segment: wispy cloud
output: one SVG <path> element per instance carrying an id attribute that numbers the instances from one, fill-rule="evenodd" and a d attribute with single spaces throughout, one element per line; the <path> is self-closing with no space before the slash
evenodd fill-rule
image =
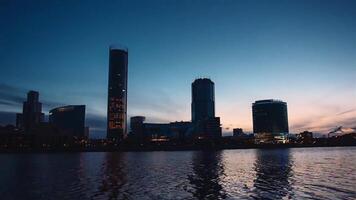
<path id="1" fill-rule="evenodd" d="M 20 104 L 20 103 L 3 100 L 0 100 L 0 105 L 11 106 L 19 106 Z"/>
<path id="2" fill-rule="evenodd" d="M 21 107 L 23 102 L 26 101 L 27 92 L 32 89 L 21 88 L 21 87 L 12 86 L 2 83 L 0 83 L 0 110 L 2 106 L 17 108 Z M 66 104 L 62 102 L 57 102 L 45 99 L 41 99 L 40 101 L 45 108 L 48 109 L 59 106 L 64 105 Z"/>
<path id="3" fill-rule="evenodd" d="M 330 114 L 326 114 L 317 116 L 310 116 L 302 119 L 302 120 L 292 123 L 290 129 L 296 131 L 300 131 L 307 130 L 314 131 L 322 133 L 327 133 L 334 128 L 338 126 L 342 126 L 346 128 L 351 128 L 356 126 L 356 109 L 350 109 L 348 110 L 342 111 L 334 114 L 334 115 Z"/>
<path id="4" fill-rule="evenodd" d="M 129 106 L 129 112 L 133 115 L 145 115 L 148 121 L 153 121 L 157 120 L 158 122 L 179 121 L 184 118 L 184 114 L 190 107 L 189 105 L 185 106 L 180 102 L 179 102 L 171 95 L 166 92 L 161 90 L 153 92 L 156 95 L 144 95 L 134 94 L 132 99 L 130 99 Z"/>
<path id="5" fill-rule="evenodd" d="M 335 114 L 339 116 L 340 115 L 342 115 L 354 112 L 356 111 L 356 108 L 348 110 Z"/>
<path id="6" fill-rule="evenodd" d="M 1 84 L 0 82 L 0 105 L 13 106 L 20 105 L 25 99 L 26 90 L 16 87 L 5 84 Z"/>

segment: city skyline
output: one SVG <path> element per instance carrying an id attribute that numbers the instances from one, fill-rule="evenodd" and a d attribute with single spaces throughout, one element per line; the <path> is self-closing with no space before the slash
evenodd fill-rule
<path id="1" fill-rule="evenodd" d="M 288 103 L 288 115 L 291 133 L 307 130 L 325 133 L 337 126 L 355 127 L 356 121 L 356 87 L 354 81 L 356 77 L 356 47 L 356 24 L 350 18 L 355 17 L 353 10 L 356 4 L 347 1 L 342 5 L 329 1 L 326 5 L 316 1 L 306 5 L 297 2 L 267 5 L 263 4 L 253 5 L 246 2 L 231 2 L 206 4 L 192 3 L 166 3 L 155 5 L 160 1 L 140 7 L 128 2 L 114 2 L 96 7 L 95 3 L 80 7 L 74 2 L 46 2 L 35 5 L 22 5 L 23 13 L 11 12 L 15 9 L 20 9 L 17 4 L 9 1 L 0 5 L 1 24 L 9 28 L 0 31 L 0 62 L 1 70 L 0 95 L 0 123 L 14 122 L 15 116 L 11 119 L 11 114 L 19 111 L 27 90 L 40 91 L 45 113 L 56 106 L 70 104 L 87 104 L 87 124 L 93 133 L 105 137 L 106 127 L 108 56 L 108 47 L 113 43 L 121 43 L 129 47 L 128 117 L 142 114 L 150 122 L 190 121 L 190 84 L 195 78 L 202 76 L 211 78 L 215 83 L 215 103 L 216 115 L 221 117 L 223 132 L 232 132 L 233 128 L 239 127 L 252 132 L 252 115 L 251 106 L 254 101 L 264 99 L 281 99 Z M 160 15 L 150 15 L 147 19 L 144 14 L 162 11 L 166 19 Z M 100 10 L 92 15 L 86 13 L 94 8 Z M 217 28 L 205 23 L 212 19 Z M 52 18 L 38 22 L 45 16 L 52 16 Z M 124 10 L 127 8 L 135 8 L 133 13 Z M 70 30 L 61 29 L 65 26 L 74 27 Z M 117 14 L 112 6 L 123 12 Z M 70 21 L 78 13 L 77 20 Z M 136 17 L 137 24 L 129 16 Z M 239 10 L 237 14 L 229 7 Z M 124 16 L 129 22 L 120 19 Z M 249 24 L 249 20 L 253 21 L 254 25 Z M 265 15 L 271 18 L 266 20 Z"/>

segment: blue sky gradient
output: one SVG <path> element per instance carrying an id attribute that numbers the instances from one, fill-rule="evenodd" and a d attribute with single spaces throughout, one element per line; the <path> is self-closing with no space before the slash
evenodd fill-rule
<path id="1" fill-rule="evenodd" d="M 0 123 L 14 122 L 9 113 L 20 111 L 21 107 L 18 100 L 11 104 L 12 99 L 8 96 L 25 97 L 26 91 L 30 89 L 39 91 L 41 101 L 50 103 L 43 109 L 47 112 L 53 106 L 68 104 L 87 104 L 87 124 L 92 127 L 92 136 L 99 137 L 105 135 L 105 126 L 108 68 L 108 47 L 112 44 L 123 44 L 129 48 L 129 66 L 128 111 L 129 115 L 144 115 L 152 122 L 165 122 L 179 120 L 190 120 L 191 82 L 198 77 L 209 77 L 215 82 L 216 98 L 216 114 L 221 117 L 224 131 L 228 133 L 234 127 L 241 127 L 248 131 L 252 131 L 252 120 L 251 105 L 255 100 L 270 98 L 282 99 L 288 103 L 290 130 L 296 132 L 306 129 L 324 133 L 338 125 L 356 127 L 356 1 L 318 1 L 314 0 L 302 1 L 235 1 L 231 0 L 217 1 L 190 1 L 186 0 L 144 1 L 84 1 L 56 0 L 48 1 L 36 0 L 30 1 L 0 0 L 0 90 L 2 98 L 0 102 L 0 110 L 4 113 Z"/>

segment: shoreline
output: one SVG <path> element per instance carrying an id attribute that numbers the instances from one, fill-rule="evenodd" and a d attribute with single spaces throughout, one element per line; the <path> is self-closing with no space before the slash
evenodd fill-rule
<path id="1" fill-rule="evenodd" d="M 268 150 L 275 149 L 281 149 L 304 148 L 309 148 L 332 147 L 356 147 L 356 144 L 340 145 L 296 145 L 259 145 L 237 146 L 227 146 L 229 147 L 224 146 L 208 147 L 209 146 L 204 147 L 194 146 L 187 147 L 181 146 L 165 147 L 159 146 L 155 147 L 155 146 L 136 148 L 98 148 L 92 149 L 88 148 L 86 149 L 82 148 L 64 149 L 10 149 L 6 150 L 4 149 L 0 149 L 0 154 L 7 154 L 30 153 L 70 153 L 93 152 L 146 152 L 163 151 L 167 152 L 178 151 L 218 151 L 225 150 L 248 149 L 264 149 Z"/>

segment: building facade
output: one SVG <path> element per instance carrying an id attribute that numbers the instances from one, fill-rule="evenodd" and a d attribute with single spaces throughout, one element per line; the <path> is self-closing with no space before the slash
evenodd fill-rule
<path id="1" fill-rule="evenodd" d="M 131 135 L 136 141 L 141 143 L 145 140 L 143 124 L 145 120 L 145 117 L 143 116 L 135 116 L 130 118 L 130 123 Z"/>
<path id="2" fill-rule="evenodd" d="M 118 142 L 126 137 L 127 129 L 127 92 L 128 70 L 128 51 L 124 48 L 110 47 L 109 56 L 109 70 L 108 93 L 108 97 L 107 120 L 107 138 Z"/>
<path id="3" fill-rule="evenodd" d="M 242 128 L 234 128 L 233 131 L 233 136 L 236 137 L 237 137 L 245 135 Z"/>
<path id="4" fill-rule="evenodd" d="M 191 135 L 193 139 L 206 140 L 212 140 L 217 141 L 222 135 L 222 131 L 220 123 L 220 118 L 215 116 L 215 101 L 214 82 L 207 78 L 200 78 L 195 80 L 192 84 L 192 99 L 191 110 L 192 118 L 193 134 Z"/>
<path id="5" fill-rule="evenodd" d="M 209 79 L 205 78 L 201 78 L 195 80 L 192 84 L 192 102 L 191 107 L 192 121 L 188 122 L 184 121 L 167 123 L 144 123 L 145 118 L 141 116 L 136 116 L 131 118 L 131 136 L 137 141 L 141 141 L 144 137 L 144 141 L 157 142 L 165 142 L 169 141 L 180 142 L 185 142 L 197 140 L 209 140 L 209 142 L 214 142 L 219 140 L 222 136 L 222 130 L 219 117 L 215 117 L 215 108 L 214 83 Z"/>
<path id="6" fill-rule="evenodd" d="M 85 105 L 68 105 L 70 106 L 65 106 L 56 108 L 51 110 L 49 113 L 49 122 L 52 126 L 56 128 L 61 135 L 65 135 L 72 136 L 79 138 L 87 138 L 87 131 L 85 125 Z"/>
<path id="7" fill-rule="evenodd" d="M 284 143 L 288 142 L 288 135 L 289 131 L 288 122 L 287 106 L 286 102 L 278 100 L 269 99 L 267 100 L 262 100 L 254 102 L 252 106 L 253 120 L 253 130 L 255 134 L 256 143 Z"/>
<path id="8" fill-rule="evenodd" d="M 27 101 L 23 102 L 23 112 L 16 115 L 16 122 L 17 128 L 21 129 L 25 131 L 25 133 L 31 133 L 40 123 L 44 121 L 44 115 L 42 112 L 42 103 L 39 102 L 39 93 L 36 91 L 29 91 L 27 94 Z"/>
<path id="9" fill-rule="evenodd" d="M 206 78 L 200 78 L 195 80 L 192 84 L 192 100 L 191 109 L 192 121 L 193 123 L 202 120 L 215 117 L 215 104 L 214 83 L 210 79 Z"/>
<path id="10" fill-rule="evenodd" d="M 211 140 L 216 141 L 222 137 L 222 130 L 220 122 L 220 117 L 216 117 L 212 118 L 207 118 L 203 120 L 197 121 L 199 122 L 194 123 L 194 131 L 195 133 L 194 138 L 200 140 Z"/>
<path id="11" fill-rule="evenodd" d="M 162 123 L 144 123 L 145 117 L 141 116 L 135 116 L 130 119 L 131 136 L 138 142 L 161 142 L 180 141 L 180 142 L 184 141 L 188 131 L 191 129 L 191 122 L 186 122 L 182 121 L 178 122 Z"/>

